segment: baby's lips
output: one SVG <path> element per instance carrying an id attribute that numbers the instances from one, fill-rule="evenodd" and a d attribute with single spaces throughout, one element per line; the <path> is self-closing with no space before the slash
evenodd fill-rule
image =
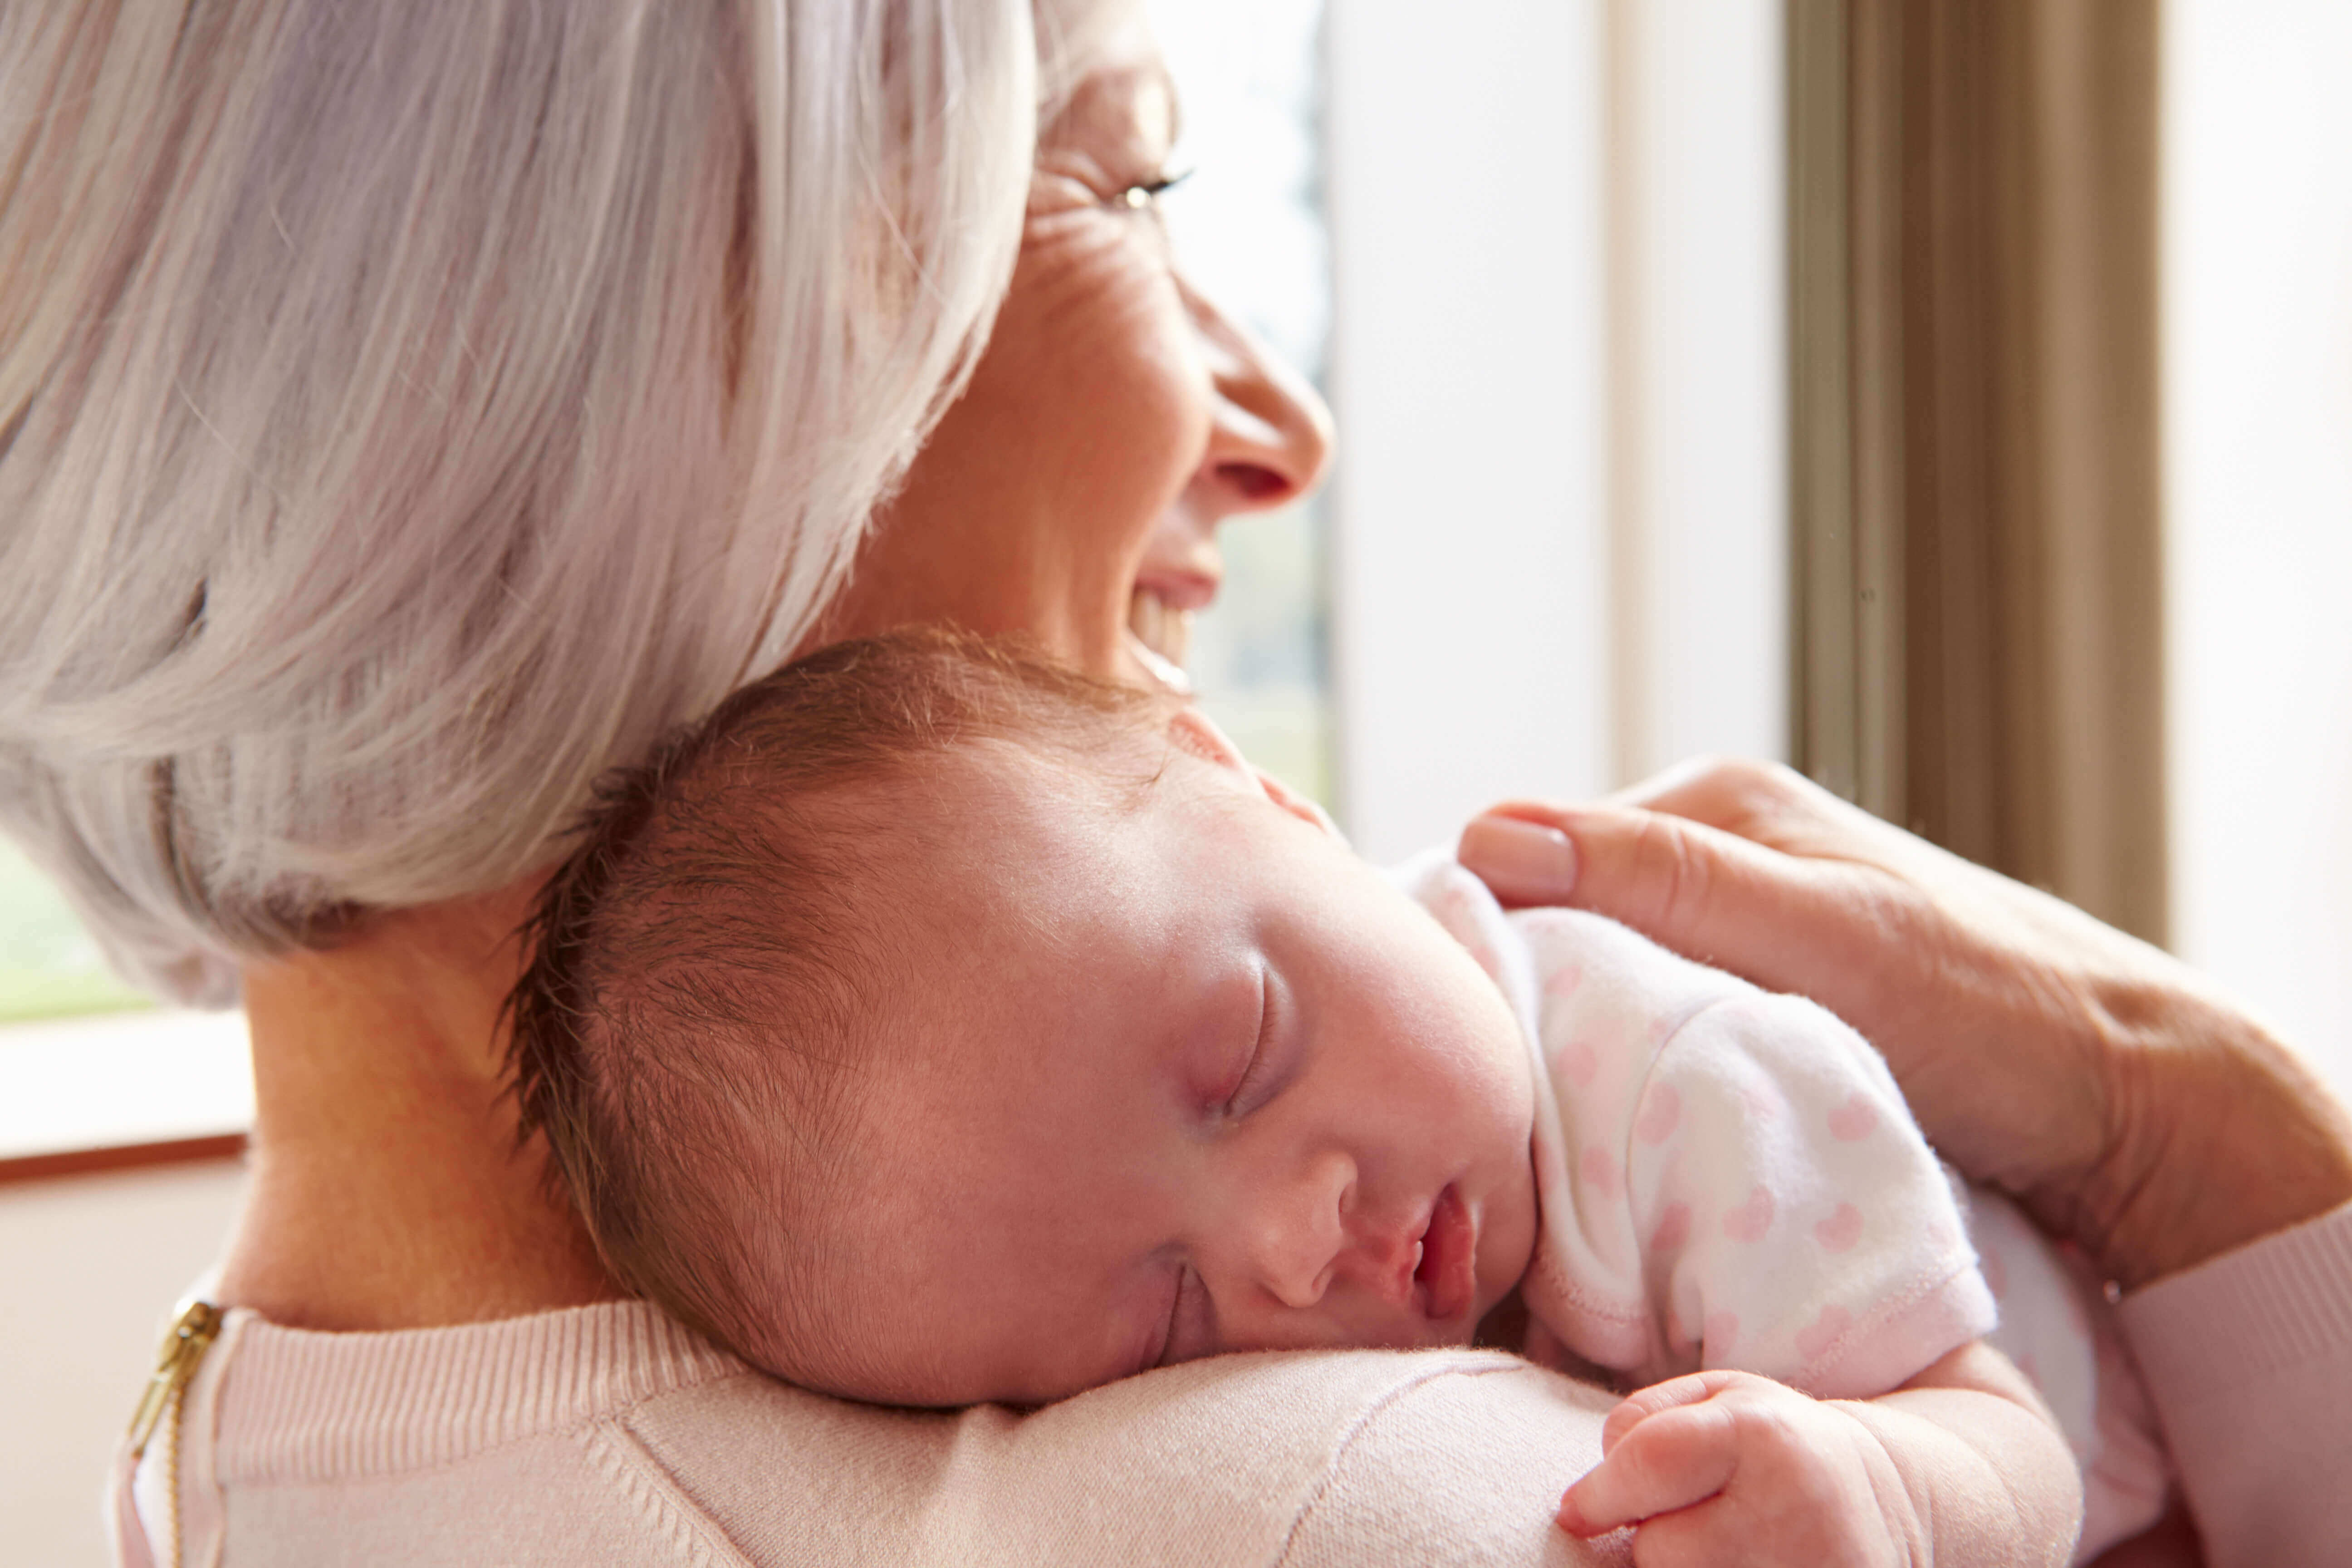
<path id="1" fill-rule="evenodd" d="M 1456 1188 L 1450 1184 L 1439 1195 L 1422 1241 L 1422 1257 L 1414 1280 L 1422 1294 L 1424 1314 L 1434 1322 L 1450 1322 L 1467 1315 L 1475 1302 L 1475 1226 Z"/>

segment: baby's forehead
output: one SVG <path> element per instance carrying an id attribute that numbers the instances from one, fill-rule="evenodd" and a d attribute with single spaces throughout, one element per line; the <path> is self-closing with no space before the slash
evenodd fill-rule
<path id="1" fill-rule="evenodd" d="M 1083 750 L 1017 738 L 983 737 L 967 740 L 910 763 L 878 783 L 856 809 L 877 846 L 903 858 L 897 878 L 963 891 L 982 903 L 1061 892 L 1080 868 L 1132 851 L 1139 835 L 1160 812 L 1180 809 L 1193 792 L 1165 739 L 1152 733 L 1110 734 Z"/>
<path id="2" fill-rule="evenodd" d="M 870 1013 L 884 1016 L 859 1090 L 883 1135 L 900 1126 L 930 1124 L 939 1142 L 1007 1133 L 983 1111 L 1003 1084 L 1049 1073 L 1069 1085 L 1101 1065 L 1103 1040 L 1136 1041 L 1189 995 L 1179 977 L 1194 966 L 1180 934 L 1234 925 L 1240 879 L 1229 874 L 1230 852 L 1242 839 L 1215 830 L 1221 819 L 1270 805 L 1249 792 L 1213 788 L 1208 765 L 1150 731 L 1095 753 L 991 741 L 958 746 L 860 808 L 877 834 L 864 924 L 882 947 L 884 994 L 871 998 Z"/>

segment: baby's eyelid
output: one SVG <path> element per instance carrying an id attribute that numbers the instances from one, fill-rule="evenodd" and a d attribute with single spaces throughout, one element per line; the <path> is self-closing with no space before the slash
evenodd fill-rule
<path id="1" fill-rule="evenodd" d="M 1262 962 L 1258 969 L 1260 1004 L 1256 1026 L 1249 1058 L 1232 1092 L 1219 1109 L 1222 1115 L 1234 1116 L 1249 1089 L 1258 1077 L 1266 1055 L 1265 1046 L 1269 1022 L 1272 985 L 1267 968 Z"/>

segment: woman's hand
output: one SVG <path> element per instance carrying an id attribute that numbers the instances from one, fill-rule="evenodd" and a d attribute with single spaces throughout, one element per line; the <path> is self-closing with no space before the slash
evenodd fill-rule
<path id="1" fill-rule="evenodd" d="M 1930 1141 L 1971 1176 L 2014 1193 L 2049 1229 L 2082 1243 L 2109 1276 L 2131 1289 L 2352 1200 L 2352 1118 L 2296 1058 L 2192 969 L 2052 898 L 1961 859 L 1871 816 L 1783 767 L 1722 762 L 1688 765 L 1603 803 L 1577 806 L 1517 802 L 1496 807 L 1464 831 L 1459 857 L 1508 904 L 1565 903 L 1611 916 L 1675 949 L 1776 990 L 1808 994 L 1848 1020 L 1884 1052 Z"/>

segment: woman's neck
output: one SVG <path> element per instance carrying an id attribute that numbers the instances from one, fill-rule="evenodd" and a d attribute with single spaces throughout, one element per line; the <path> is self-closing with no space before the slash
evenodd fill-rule
<path id="1" fill-rule="evenodd" d="M 339 1331 L 384 1330 L 478 1321 L 617 1297 L 574 1212 L 548 1189 L 537 1145 L 516 1146 L 514 1107 L 502 1092 L 499 1005 L 518 970 L 513 931 L 531 890 L 523 889 L 384 917 L 337 949 L 250 966 L 244 989 L 252 1032 L 257 1110 L 247 1199 L 223 1267 L 219 1296 L 287 1325 Z"/>

